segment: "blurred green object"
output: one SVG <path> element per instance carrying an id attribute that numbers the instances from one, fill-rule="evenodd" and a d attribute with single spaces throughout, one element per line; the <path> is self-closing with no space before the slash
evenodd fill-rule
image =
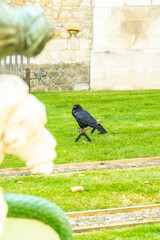
<path id="1" fill-rule="evenodd" d="M 0 1 L 0 59 L 8 55 L 15 54 L 19 54 L 23 55 L 27 57 L 31 57 L 36 55 L 40 53 L 43 49 L 45 45 L 53 36 L 54 32 L 54 28 L 52 24 L 48 22 L 41 8 L 31 5 L 27 5 L 23 7 L 19 7 L 11 8 L 5 5 Z"/>
<path id="2" fill-rule="evenodd" d="M 44 239 L 51 240 L 49 239 L 56 240 L 73 240 L 72 233 L 72 229 L 70 224 L 67 218 L 62 210 L 58 206 L 54 204 L 49 201 L 42 198 L 30 195 L 22 194 L 7 193 L 3 195 L 8 206 L 8 214 L 4 232 L 0 240 L 7 240 L 14 239 L 18 240 L 22 239 L 24 240 L 28 239 L 32 240 L 40 240 Z"/>

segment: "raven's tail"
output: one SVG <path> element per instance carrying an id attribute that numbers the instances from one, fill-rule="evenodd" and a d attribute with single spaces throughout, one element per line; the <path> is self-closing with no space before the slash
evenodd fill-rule
<path id="1" fill-rule="evenodd" d="M 107 133 L 107 131 L 103 128 L 101 124 L 96 124 L 95 128 L 100 132 L 104 134 L 105 133 Z"/>

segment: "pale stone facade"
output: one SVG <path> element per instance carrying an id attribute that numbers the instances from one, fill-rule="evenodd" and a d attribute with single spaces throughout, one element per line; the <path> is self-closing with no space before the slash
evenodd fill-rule
<path id="1" fill-rule="evenodd" d="M 160 73 L 160 0 L 29 0 L 4 0 L 11 6 L 20 6 L 31 3 L 42 7 L 49 21 L 55 25 L 55 36 L 47 45 L 42 53 L 35 58 L 31 58 L 31 91 L 48 91 L 71 90 L 115 90 L 138 89 L 151 89 L 160 88 L 160 83 L 159 79 Z"/>
<path id="2" fill-rule="evenodd" d="M 160 2 L 159 0 L 150 1 L 152 0 L 115 0 L 111 1 L 105 0 L 93 0 L 93 48 L 91 56 L 91 89 L 98 90 L 112 90 L 153 89 L 160 88 L 160 6 L 159 8 Z"/>
<path id="3" fill-rule="evenodd" d="M 40 55 L 30 60 L 31 64 L 31 91 L 47 91 L 70 90 L 89 90 L 90 72 L 90 57 L 92 46 L 92 18 L 92 0 L 5 0 L 6 3 L 11 6 L 21 6 L 32 3 L 43 8 L 46 16 L 50 22 L 54 24 L 55 28 L 55 33 L 54 37 L 46 46 Z"/>

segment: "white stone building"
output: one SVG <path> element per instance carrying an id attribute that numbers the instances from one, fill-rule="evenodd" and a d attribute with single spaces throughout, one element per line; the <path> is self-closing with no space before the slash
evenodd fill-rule
<path id="1" fill-rule="evenodd" d="M 49 21 L 55 25 L 55 36 L 47 45 L 42 53 L 35 58 L 31 59 L 31 91 L 38 91 L 78 90 L 107 90 L 160 89 L 160 0 L 41 0 L 4 0 L 11 6 L 21 6 L 25 4 L 32 3 L 42 7 Z"/>

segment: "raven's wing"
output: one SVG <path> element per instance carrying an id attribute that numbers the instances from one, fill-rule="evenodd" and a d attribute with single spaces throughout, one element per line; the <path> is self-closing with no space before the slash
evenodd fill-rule
<path id="1" fill-rule="evenodd" d="M 97 124 L 96 118 L 95 120 L 87 111 L 82 109 L 82 110 L 75 113 L 75 117 L 78 123 L 80 123 L 85 126 L 88 126 L 95 127 L 95 124 Z"/>
<path id="2" fill-rule="evenodd" d="M 103 125 L 97 124 L 96 118 L 95 120 L 87 111 L 86 111 L 82 109 L 83 110 L 78 111 L 73 115 L 81 128 L 86 128 L 84 127 L 90 126 L 94 128 L 95 129 L 96 129 L 102 133 L 107 133 L 107 131 L 101 126 Z"/>

